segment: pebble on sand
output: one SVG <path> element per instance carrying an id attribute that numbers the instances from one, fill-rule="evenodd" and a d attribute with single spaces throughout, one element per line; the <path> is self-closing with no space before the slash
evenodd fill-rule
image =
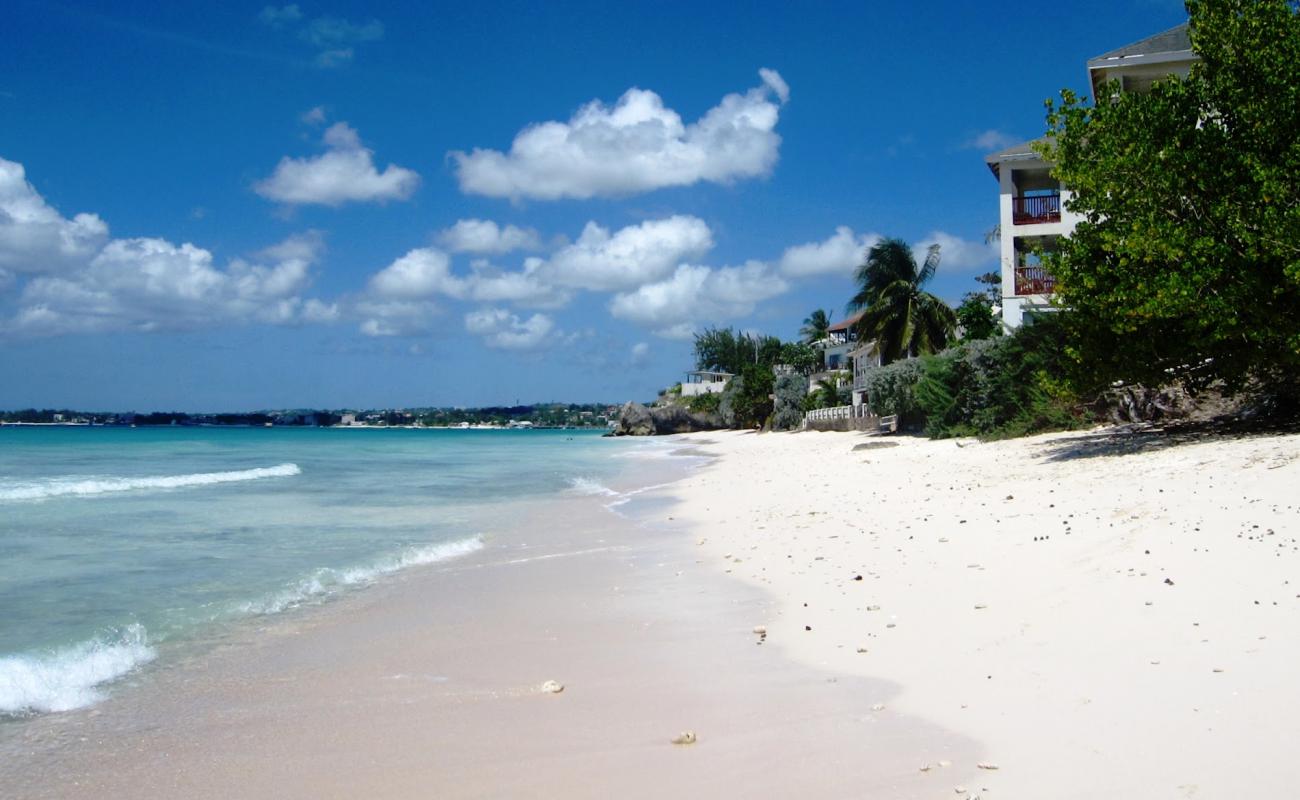
<path id="1" fill-rule="evenodd" d="M 544 693 L 557 694 L 563 692 L 565 687 L 562 683 L 554 680 L 548 680 L 541 685 L 541 691 Z"/>
<path id="2" fill-rule="evenodd" d="M 696 734 L 692 731 L 684 731 L 671 740 L 671 743 L 675 745 L 690 745 L 696 743 L 697 739 Z"/>
<path id="3" fill-rule="evenodd" d="M 1000 769 L 997 764 L 989 762 L 981 762 L 977 764 L 978 768 L 982 770 L 989 770 L 991 771 Z"/>

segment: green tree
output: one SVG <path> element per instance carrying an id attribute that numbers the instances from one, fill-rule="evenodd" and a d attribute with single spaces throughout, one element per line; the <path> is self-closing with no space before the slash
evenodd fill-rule
<path id="1" fill-rule="evenodd" d="M 955 312 L 957 320 L 963 332 L 962 341 L 986 339 L 997 335 L 1000 330 L 1000 324 L 991 307 L 985 294 L 981 292 L 972 292 L 967 295 Z"/>
<path id="2" fill-rule="evenodd" d="M 863 264 L 858 267 L 855 277 L 859 289 L 848 305 L 850 311 L 865 310 L 856 326 L 860 341 L 877 341 L 883 364 L 905 357 L 936 352 L 945 348 L 955 337 L 957 320 L 954 311 L 939 298 L 922 289 L 933 276 L 940 260 L 940 245 L 931 245 L 923 265 L 918 267 L 910 247 L 901 239 L 884 239 L 870 248 Z"/>
<path id="3" fill-rule="evenodd" d="M 1108 101 L 1090 106 L 1067 90 L 1058 104 L 1048 103 L 1049 137 L 1039 149 L 1074 195 L 1069 208 L 1083 219 L 1045 264 L 1056 276 L 1058 301 L 1068 312 L 1070 352 L 1080 370 L 1077 380 L 1095 387 L 1117 378 L 1157 385 L 1176 378 L 1191 386 L 1222 378 L 1231 389 L 1255 378 L 1294 387 L 1300 368 L 1300 5 L 1291 0 L 1187 0 L 1192 48 L 1200 58 L 1187 78 L 1159 81 L 1149 93 L 1123 93 L 1114 84 L 1101 90 Z"/>
<path id="4" fill-rule="evenodd" d="M 813 344 L 826 338 L 831 322 L 827 311 L 820 309 L 816 309 L 805 319 L 799 333 L 804 344 Z"/>
<path id="5" fill-rule="evenodd" d="M 695 334 L 694 345 L 696 369 L 717 371 L 740 374 L 744 366 L 758 364 L 770 367 L 780 361 L 784 344 L 777 337 L 750 333 L 739 334 L 730 328 L 709 328 Z"/>
<path id="6" fill-rule="evenodd" d="M 818 371 L 822 362 L 822 352 L 808 344 L 800 342 L 789 342 L 782 345 L 777 363 L 784 364 L 792 367 L 801 375 L 806 376 Z"/>

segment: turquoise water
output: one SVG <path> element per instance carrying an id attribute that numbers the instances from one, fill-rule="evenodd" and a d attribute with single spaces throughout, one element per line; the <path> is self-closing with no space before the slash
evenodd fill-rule
<path id="1" fill-rule="evenodd" d="M 197 638 L 223 624 L 316 603 L 407 567 L 464 556 L 484 546 L 485 526 L 515 502 L 560 493 L 613 493 L 606 486 L 647 443 L 609 440 L 587 432 L 408 430 L 0 427 L 0 716 L 63 711 L 95 703 L 114 680 L 159 656 L 159 645 Z"/>

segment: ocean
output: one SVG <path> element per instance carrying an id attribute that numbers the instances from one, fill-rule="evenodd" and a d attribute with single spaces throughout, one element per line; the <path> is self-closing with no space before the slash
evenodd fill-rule
<path id="1" fill-rule="evenodd" d="M 322 603 L 407 568 L 464 557 L 484 547 L 493 530 L 519 523 L 513 511 L 530 500 L 574 493 L 609 497 L 610 506 L 625 501 L 630 457 L 659 457 L 668 449 L 658 442 L 607 439 L 590 432 L 549 430 L 415 430 L 409 429 L 0 427 L 0 718 L 20 718 L 81 708 L 98 702 L 123 677 L 207 642 L 232 626 Z"/>

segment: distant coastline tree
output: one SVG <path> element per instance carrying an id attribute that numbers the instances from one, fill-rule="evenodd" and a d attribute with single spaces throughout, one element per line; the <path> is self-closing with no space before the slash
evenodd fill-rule
<path id="1" fill-rule="evenodd" d="M 1191 389 L 1221 379 L 1230 391 L 1257 380 L 1295 401 L 1300 373 L 1300 4 L 1290 0 L 1187 0 L 1192 48 L 1199 57 L 1186 79 L 1171 78 L 1156 83 L 1149 93 L 1125 93 L 1113 84 L 1100 91 L 1108 100 L 1090 105 L 1066 89 L 1058 105 L 1048 102 L 1048 139 L 1038 148 L 1073 194 L 1069 209 L 1083 218 L 1058 251 L 1045 257 L 1070 329 L 1069 351 L 1081 373 L 1074 378 L 1086 390 L 1119 379 L 1156 386 L 1178 380 Z"/>
<path id="2" fill-rule="evenodd" d="M 857 323 L 859 341 L 876 341 L 884 363 L 943 350 L 955 338 L 957 320 L 954 311 L 938 297 L 923 290 L 936 271 L 940 258 L 940 245 L 930 245 L 924 264 L 918 267 L 910 247 L 902 239 L 882 239 L 869 249 L 863 264 L 858 267 L 855 277 L 859 289 L 848 305 L 850 312 L 865 311 Z"/>
<path id="3" fill-rule="evenodd" d="M 831 323 L 828 312 L 823 309 L 816 309 L 805 318 L 799 332 L 803 343 L 810 345 L 827 338 L 829 328 Z"/>

